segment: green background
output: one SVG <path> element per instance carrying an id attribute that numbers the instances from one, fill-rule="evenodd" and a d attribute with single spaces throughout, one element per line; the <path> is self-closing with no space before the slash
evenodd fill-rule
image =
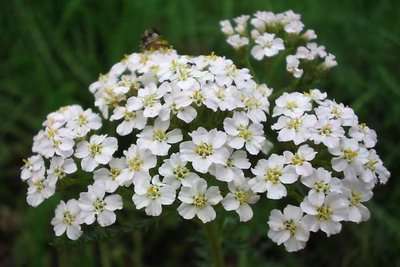
<path id="1" fill-rule="evenodd" d="M 25 202 L 26 187 L 19 179 L 19 168 L 23 158 L 29 155 L 33 136 L 38 130 L 47 113 L 67 104 L 78 103 L 92 108 L 93 99 L 87 89 L 89 84 L 125 54 L 138 50 L 141 35 L 145 28 L 156 27 L 181 54 L 208 54 L 213 50 L 219 55 L 233 56 L 232 50 L 225 44 L 223 35 L 219 31 L 219 20 L 261 10 L 279 12 L 291 9 L 302 14 L 307 28 L 315 29 L 319 37 L 318 42 L 336 55 L 339 65 L 319 84 L 330 96 L 353 107 L 360 118 L 377 131 L 379 138 L 377 149 L 393 176 L 387 185 L 377 188 L 374 199 L 368 204 L 373 215 L 370 221 L 359 225 L 346 223 L 341 234 L 328 238 L 321 234 L 314 234 L 305 250 L 290 255 L 267 239 L 266 214 L 262 214 L 260 207 L 253 223 L 238 225 L 236 217 L 230 217 L 222 222 L 226 226 L 223 237 L 228 266 L 400 266 L 400 184 L 398 179 L 400 155 L 400 56 L 400 1 L 363 1 L 359 0 L 335 1 L 308 0 L 240 1 L 229 0 L 175 1 L 157 0 L 135 1 L 68 1 L 42 0 L 28 1 L 3 1 L 0 10 L 0 178 L 0 266 L 209 266 L 210 257 L 201 226 L 180 220 L 174 211 L 157 220 L 147 220 L 136 214 L 135 218 L 120 216 L 125 224 L 112 227 L 108 231 L 93 230 L 80 242 L 73 243 L 54 238 L 50 222 L 57 199 L 50 200 L 36 209 L 29 208 Z"/>

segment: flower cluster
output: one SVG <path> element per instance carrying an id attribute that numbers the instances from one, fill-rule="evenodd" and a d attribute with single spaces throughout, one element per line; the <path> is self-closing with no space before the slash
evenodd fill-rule
<path id="1" fill-rule="evenodd" d="M 268 224 L 270 228 L 268 235 L 274 241 L 279 244 L 283 243 L 288 251 L 294 251 L 304 248 L 310 232 L 324 231 L 328 236 L 341 232 L 341 221 L 348 221 L 358 223 L 369 219 L 370 213 L 364 203 L 371 199 L 373 194 L 372 190 L 378 182 L 386 183 L 390 174 L 373 148 L 377 141 L 376 132 L 360 122 L 352 109 L 334 101 L 326 99 L 326 95 L 315 89 L 307 93 L 285 93 L 276 100 L 272 116 L 277 117 L 277 121 L 272 125 L 272 129 L 278 132 L 278 142 L 291 142 L 299 148 L 295 152 L 284 151 L 282 155 L 272 154 L 268 160 L 261 159 L 253 171 L 256 176 L 251 182 L 257 192 L 267 192 L 267 198 L 278 199 L 287 195 L 287 190 L 283 184 L 290 184 L 298 181 L 304 186 L 296 189 L 299 195 L 304 195 L 304 199 L 299 199 L 300 207 L 289 205 L 284 209 L 283 213 L 278 210 L 272 210 Z"/>
<path id="2" fill-rule="evenodd" d="M 372 190 L 378 182 L 385 183 L 390 175 L 374 149 L 377 139 L 376 132 L 360 122 L 352 109 L 328 99 L 326 94 L 314 88 L 307 93 L 284 93 L 275 100 L 271 116 L 269 98 L 273 90 L 266 85 L 256 83 L 248 69 L 237 67 L 231 60 L 214 55 L 196 57 L 181 55 L 171 48 L 161 47 L 126 56 L 89 87 L 100 115 L 76 105 L 64 107 L 48 115 L 42 129 L 34 138 L 31 157 L 26 160 L 21 172 L 21 179 L 28 184 L 27 203 L 35 207 L 54 194 L 60 181 L 74 173 L 87 188 L 75 198 L 60 202 L 51 223 L 57 236 L 65 235 L 74 241 L 83 234 L 82 226 L 96 223 L 102 227 L 110 226 L 116 222 L 116 211 L 123 209 L 123 201 L 132 201 L 137 210 L 142 210 L 149 216 L 160 216 L 166 207 L 176 204 L 177 213 L 184 219 L 197 218 L 204 223 L 215 220 L 219 206 L 228 211 L 234 211 L 243 223 L 253 218 L 253 205 L 260 201 L 273 201 L 287 198 L 286 206 L 282 211 L 275 209 L 270 212 L 268 236 L 279 245 L 283 244 L 288 251 L 296 251 L 305 247 L 311 232 L 324 231 L 328 236 L 341 232 L 341 222 L 348 221 L 357 223 L 369 219 L 369 212 L 364 203 L 372 197 Z M 222 30 L 231 37 L 227 41 L 237 48 L 250 43 L 246 34 L 248 19 L 254 28 L 250 33 L 256 44 L 250 53 L 257 59 L 274 56 L 286 47 L 288 40 L 311 40 L 316 36 L 311 29 L 302 34 L 303 26 L 298 15 L 290 11 L 283 13 L 257 12 L 254 17 L 244 16 L 235 19 L 235 28 L 227 21 L 221 22 Z M 316 57 L 324 58 L 324 49 L 308 42 L 305 49 L 299 48 L 297 54 L 306 56 L 306 50 Z M 272 135 L 267 137 L 266 130 L 277 133 L 277 142 L 271 143 Z M 122 188 L 131 192 L 131 200 L 123 199 Z M 269 130 L 267 119 L 273 122 Z"/>
<path id="3" fill-rule="evenodd" d="M 282 53 L 286 53 L 286 67 L 288 72 L 292 74 L 295 78 L 299 78 L 303 75 L 304 71 L 301 65 L 307 67 L 314 64 L 318 70 L 323 71 L 331 68 L 337 65 L 335 56 L 325 51 L 325 47 L 311 41 L 318 38 L 314 30 L 304 30 L 304 25 L 301 20 L 301 16 L 290 10 L 285 12 L 276 14 L 272 12 L 259 11 L 251 16 L 244 15 L 234 18 L 232 24 L 230 20 L 224 20 L 220 22 L 221 30 L 227 37 L 227 43 L 235 49 L 239 49 L 251 45 L 250 53 L 253 58 L 257 60 L 261 60 L 265 58 L 270 58 Z"/>
<path id="4" fill-rule="evenodd" d="M 35 207 L 55 193 L 57 181 L 75 172 L 83 176 L 89 174 L 92 178 L 86 192 L 81 192 L 79 198 L 61 202 L 56 211 L 56 215 L 52 222 L 56 235 L 61 235 L 65 232 L 70 239 L 76 239 L 82 234 L 81 225 L 97 222 L 101 226 L 109 226 L 116 221 L 115 211 L 122 208 L 123 201 L 118 191 L 120 187 L 132 188 L 132 200 L 137 209 L 143 209 L 148 216 L 160 216 L 163 206 L 173 204 L 177 198 L 180 202 L 178 212 L 185 220 L 197 217 L 204 223 L 214 220 L 217 215 L 213 206 L 221 203 L 225 209 L 237 212 L 241 221 L 249 221 L 253 214 L 250 205 L 255 203 L 259 198 L 249 184 L 250 179 L 245 174 L 251 167 L 248 156 L 267 152 L 270 146 L 264 134 L 263 124 L 267 119 L 271 89 L 255 82 L 247 69 L 239 69 L 229 60 L 215 55 L 194 57 L 180 56 L 172 48 L 131 54 L 112 67 L 110 71 L 89 87 L 94 96 L 96 105 L 101 112 L 103 119 L 115 123 L 115 133 L 101 134 L 102 119 L 90 110 L 84 111 L 80 106 L 68 106 L 50 114 L 44 124 L 45 128 L 34 139 L 33 149 L 34 155 L 28 159 L 22 170 L 21 178 L 29 183 L 28 203 Z M 115 136 L 133 136 L 133 142 L 128 144 L 119 143 Z M 216 121 L 206 122 L 212 116 L 216 117 Z M 193 131 L 187 131 L 193 126 Z"/>

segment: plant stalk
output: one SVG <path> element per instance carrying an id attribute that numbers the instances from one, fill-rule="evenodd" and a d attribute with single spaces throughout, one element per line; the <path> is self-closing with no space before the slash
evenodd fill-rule
<path id="1" fill-rule="evenodd" d="M 210 250 L 212 256 L 213 264 L 214 267 L 225 267 L 225 264 L 220 235 L 219 236 L 218 228 L 217 224 L 214 222 L 209 222 L 204 225 L 205 229 L 205 232 L 208 239 Z"/>

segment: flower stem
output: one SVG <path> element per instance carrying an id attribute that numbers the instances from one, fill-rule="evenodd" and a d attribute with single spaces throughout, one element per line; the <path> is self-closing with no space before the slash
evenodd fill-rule
<path id="1" fill-rule="evenodd" d="M 207 223 L 203 226 L 205 227 L 205 232 L 208 239 L 210 250 L 212 256 L 213 262 L 213 266 L 216 267 L 225 267 L 223 252 L 221 244 L 221 240 L 220 236 L 218 232 L 218 227 L 216 223 L 214 222 L 209 222 L 211 223 Z"/>

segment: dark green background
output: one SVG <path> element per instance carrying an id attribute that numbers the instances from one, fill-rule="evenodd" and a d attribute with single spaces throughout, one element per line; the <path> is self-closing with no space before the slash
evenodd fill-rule
<path id="1" fill-rule="evenodd" d="M 200 226 L 180 220 L 174 211 L 159 220 L 144 221 L 136 216 L 137 222 L 121 216 L 121 220 L 128 223 L 123 226 L 116 226 L 105 232 L 95 231 L 89 234 L 84 241 L 73 244 L 62 239 L 55 240 L 49 223 L 57 200 L 49 201 L 36 209 L 28 208 L 25 202 L 25 187 L 18 178 L 21 159 L 29 155 L 33 136 L 37 131 L 46 114 L 63 105 L 78 103 L 91 108 L 93 101 L 87 86 L 125 54 L 138 50 L 140 36 L 146 27 L 157 27 L 179 52 L 191 54 L 208 54 L 211 50 L 220 55 L 232 56 L 232 51 L 225 43 L 218 24 L 219 20 L 259 10 L 270 10 L 277 12 L 291 9 L 302 14 L 306 27 L 315 29 L 319 37 L 318 41 L 337 56 L 338 66 L 319 84 L 331 97 L 352 106 L 361 119 L 377 131 L 379 138 L 377 149 L 393 176 L 388 184 L 377 189 L 374 199 L 369 203 L 373 217 L 369 222 L 360 224 L 346 224 L 341 234 L 327 239 L 321 234 L 313 235 L 306 250 L 290 255 L 267 239 L 266 214 L 259 214 L 252 224 L 236 226 L 236 217 L 225 221 L 224 245 L 230 266 L 400 266 L 400 184 L 398 179 L 400 155 L 400 63 L 400 1 L 369 1 L 353 0 L 341 1 L 303 0 L 239 1 L 229 0 L 175 1 L 157 0 L 135 1 L 68 1 L 42 0 L 28 1 L 2 1 L 0 11 L 0 178 L 0 266 L 141 266 L 208 266 L 209 255 Z"/>

